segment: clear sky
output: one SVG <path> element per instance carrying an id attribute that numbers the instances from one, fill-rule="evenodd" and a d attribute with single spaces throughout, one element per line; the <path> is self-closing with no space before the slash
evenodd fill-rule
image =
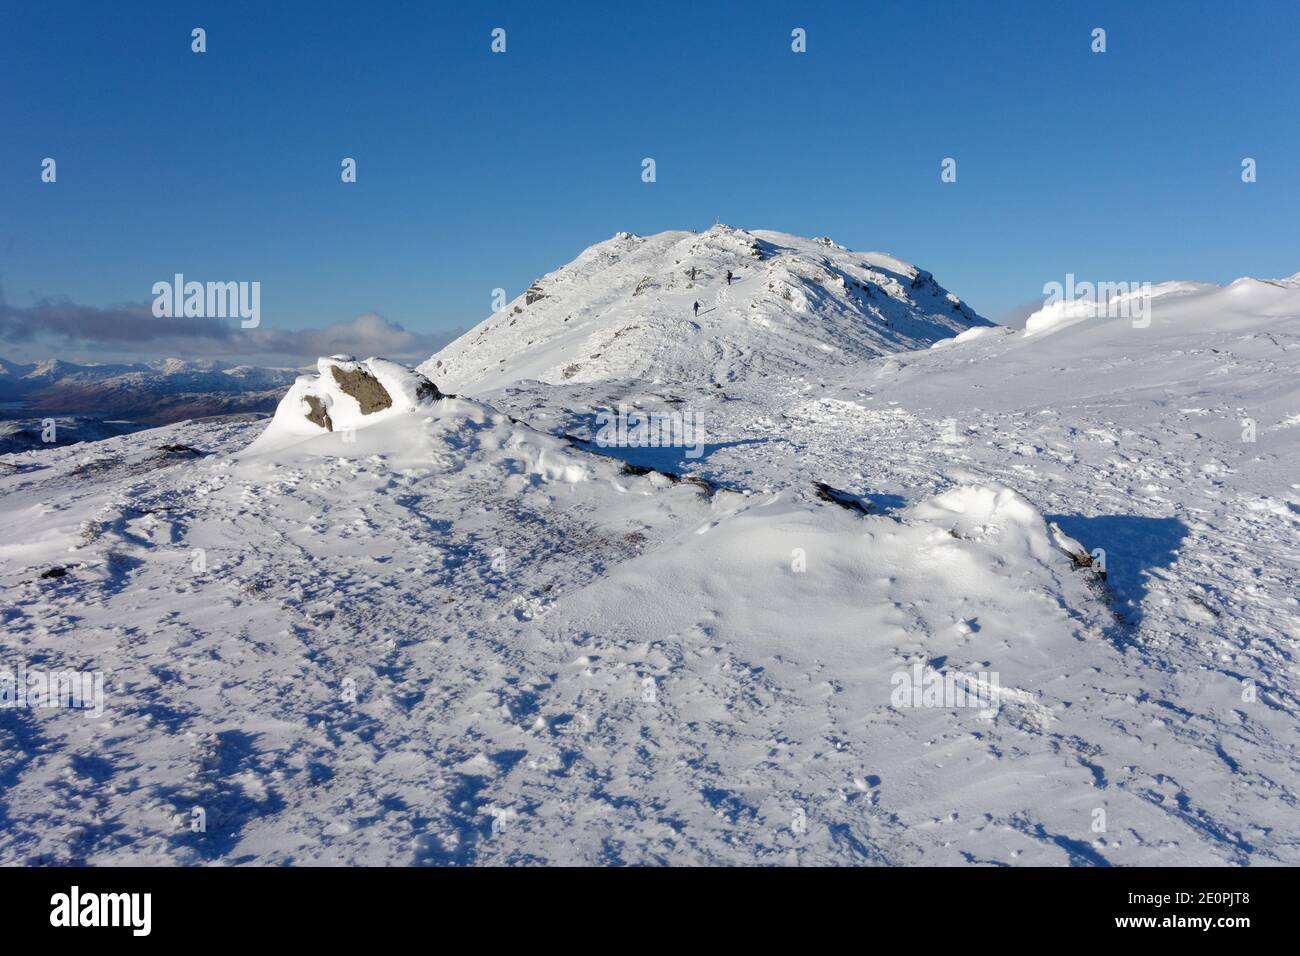
<path id="1" fill-rule="evenodd" d="M 830 237 L 854 249 L 887 251 L 920 265 L 984 315 L 1001 320 L 1037 299 L 1048 280 L 1148 281 L 1290 275 L 1300 269 L 1300 7 L 1292 2 L 863 2 L 445 3 L 13 2 L 0 12 L 0 276 L 6 320 L 0 324 L 0 355 L 42 349 L 27 333 L 51 300 L 110 325 L 117 305 L 150 302 L 152 284 L 182 271 L 188 279 L 261 281 L 263 327 L 285 331 L 332 328 L 373 312 L 413 333 L 412 351 L 488 315 L 494 287 L 516 296 L 529 282 L 615 232 L 705 228 L 715 222 Z M 144 334 L 111 348 L 149 358 L 155 345 Z M 64 348 L 86 357 L 97 339 L 94 329 Z M 207 53 L 191 53 L 191 28 L 207 29 Z M 342 158 L 357 159 L 358 182 L 340 182 Z M 40 182 L 42 158 L 57 159 L 57 183 Z M 957 159 L 957 183 L 940 182 L 943 158 Z M 807 30 L 807 54 L 790 51 L 793 28 Z M 1242 158 L 1257 160 L 1258 182 L 1241 182 Z M 506 53 L 490 52 L 492 28 L 506 29 Z M 657 182 L 641 182 L 642 158 L 656 159 Z M 1106 29 L 1107 52 L 1091 52 L 1093 27 Z"/>

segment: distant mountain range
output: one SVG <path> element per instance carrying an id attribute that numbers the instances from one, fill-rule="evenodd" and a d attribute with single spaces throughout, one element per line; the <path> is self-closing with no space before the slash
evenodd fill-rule
<path id="1" fill-rule="evenodd" d="M 76 415 L 108 420 L 120 419 L 139 424 L 160 425 L 193 418 L 236 413 L 273 411 L 284 390 L 298 375 L 297 370 L 239 365 L 230 366 L 211 360 L 191 361 L 174 358 L 139 364 L 77 364 L 55 359 L 29 364 L 16 363 L 0 358 L 0 419 L 22 419 Z"/>

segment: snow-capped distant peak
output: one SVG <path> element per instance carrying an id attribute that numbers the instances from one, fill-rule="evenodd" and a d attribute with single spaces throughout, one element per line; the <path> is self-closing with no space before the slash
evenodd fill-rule
<path id="1" fill-rule="evenodd" d="M 151 363 L 154 369 L 164 374 L 172 374 L 189 370 L 194 367 L 192 364 L 178 357 L 169 357 L 155 363 Z"/>
<path id="2" fill-rule="evenodd" d="M 773 372 L 815 372 L 892 352 L 915 349 L 990 323 L 936 283 L 931 273 L 884 253 L 855 253 L 827 237 L 809 239 L 778 232 L 740 229 L 719 224 L 703 232 L 673 231 L 642 237 L 626 231 L 588 248 L 570 263 L 532 282 L 524 293 L 430 359 L 419 370 L 457 391 L 484 392 L 525 378 L 551 382 L 638 378 L 723 382 Z"/>

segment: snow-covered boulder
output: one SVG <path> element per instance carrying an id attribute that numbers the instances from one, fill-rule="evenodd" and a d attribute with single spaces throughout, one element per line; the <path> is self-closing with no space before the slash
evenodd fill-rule
<path id="1" fill-rule="evenodd" d="M 1074 558 L 1075 553 L 1088 554 L 1085 548 L 1058 529 L 1053 530 L 1039 510 L 1016 491 L 997 483 L 960 485 L 916 505 L 911 511 L 911 518 L 938 525 L 955 538 L 989 545 L 1007 562 L 1015 561 L 1017 555 L 1028 556 L 1044 563 L 1051 561 L 1054 552 L 1062 552 Z"/>
<path id="2" fill-rule="evenodd" d="M 1050 521 L 1030 502 L 1014 490 L 996 482 L 975 484 L 962 484 L 916 505 L 910 511 L 910 518 L 920 523 L 936 525 L 954 538 L 972 545 L 998 564 L 1021 574 L 1031 564 L 1050 566 L 1059 563 L 1063 554 L 1076 569 L 1087 569 L 1105 580 L 1104 556 L 1092 552 L 1083 544 L 1069 535 L 1054 521 Z"/>
<path id="3" fill-rule="evenodd" d="M 487 404 L 442 393 L 429 378 L 401 364 L 373 357 L 360 362 L 345 355 L 318 359 L 318 374 L 301 376 L 282 399 L 270 424 L 239 456 L 276 467 L 292 461 L 319 459 L 358 459 L 376 456 L 397 466 L 465 476 L 491 474 L 490 485 L 497 490 L 521 484 L 573 484 L 588 481 L 598 464 L 608 478 L 619 472 L 619 464 L 575 450 L 567 439 L 545 434 Z"/>
<path id="4" fill-rule="evenodd" d="M 346 355 L 319 358 L 317 374 L 300 376 L 280 402 L 271 423 L 249 450 L 260 450 L 334 431 L 351 432 L 426 408 L 443 397 L 435 384 L 424 375 L 401 364 L 378 357 L 359 361 Z"/>

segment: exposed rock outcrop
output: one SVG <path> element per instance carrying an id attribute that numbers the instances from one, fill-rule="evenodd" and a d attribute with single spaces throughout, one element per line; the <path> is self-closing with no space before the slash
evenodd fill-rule
<path id="1" fill-rule="evenodd" d="M 428 377 L 401 364 L 376 357 L 360 361 L 348 356 L 334 356 L 318 359 L 318 374 L 300 376 L 280 402 L 274 418 L 264 434 L 252 447 L 266 447 L 288 440 L 333 432 L 350 433 L 395 414 L 413 412 L 445 397 Z"/>

